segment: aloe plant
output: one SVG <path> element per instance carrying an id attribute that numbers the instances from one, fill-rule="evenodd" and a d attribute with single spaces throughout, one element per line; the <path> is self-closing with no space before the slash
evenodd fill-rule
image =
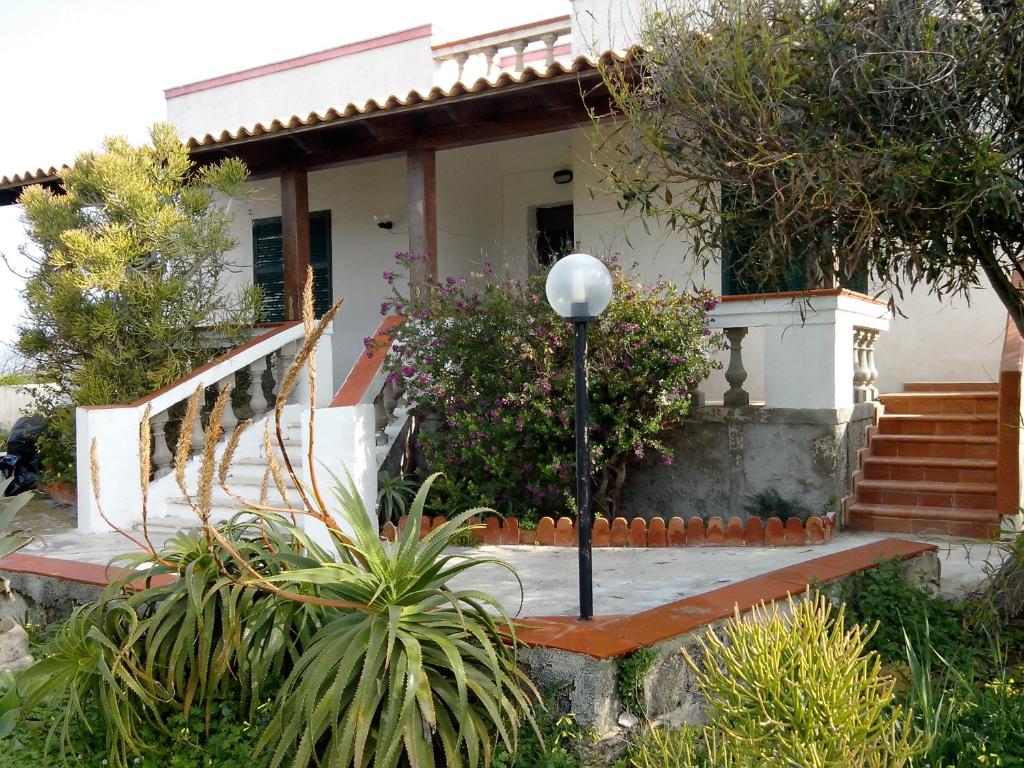
<path id="1" fill-rule="evenodd" d="M 505 564 L 490 558 L 467 559 L 444 552 L 471 516 L 483 510 L 464 511 L 420 539 L 424 505 L 435 475 L 424 483 L 410 505 L 408 523 L 394 544 L 380 540 L 359 497 L 342 485 L 337 491 L 354 537 L 343 541 L 340 561 L 269 577 L 268 583 L 316 584 L 324 596 L 360 604 L 364 608 L 341 610 L 316 634 L 280 691 L 275 714 L 260 744 L 271 752 L 272 767 L 287 761 L 295 768 L 316 764 L 382 768 L 405 764 L 416 766 L 489 766 L 493 740 L 500 739 L 511 752 L 515 750 L 518 730 L 525 721 L 531 723 L 537 692 L 517 665 L 514 626 L 497 601 L 482 592 L 452 589 L 452 578 L 486 562 Z"/>
<path id="2" fill-rule="evenodd" d="M 5 492 L 8 486 L 13 482 L 13 477 L 0 481 L 0 560 L 26 546 L 30 542 L 29 538 L 18 535 L 5 535 L 17 513 L 22 509 L 32 496 L 31 492 L 27 491 L 12 497 L 5 496 Z"/>

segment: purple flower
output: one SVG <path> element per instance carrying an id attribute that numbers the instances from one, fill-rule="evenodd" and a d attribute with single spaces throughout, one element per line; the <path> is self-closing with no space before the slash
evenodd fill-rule
<path id="1" fill-rule="evenodd" d="M 366 349 L 370 348 L 374 343 L 373 337 L 366 336 L 362 340 L 363 344 Z"/>
<path id="2" fill-rule="evenodd" d="M 456 277 L 452 276 L 448 276 L 445 281 L 448 286 L 451 287 L 455 286 L 457 283 Z"/>
<path id="3" fill-rule="evenodd" d="M 416 373 L 417 369 L 411 365 L 402 365 L 401 368 L 401 373 L 405 376 L 409 377 Z"/>
<path id="4" fill-rule="evenodd" d="M 380 306 L 380 313 L 382 316 L 387 315 L 390 310 L 390 304 L 387 302 L 382 302 Z"/>

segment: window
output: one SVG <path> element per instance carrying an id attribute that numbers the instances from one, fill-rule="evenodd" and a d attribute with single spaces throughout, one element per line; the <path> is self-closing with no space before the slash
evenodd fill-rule
<path id="1" fill-rule="evenodd" d="M 282 322 L 285 317 L 283 250 L 282 225 L 280 216 L 253 220 L 253 249 L 254 283 L 262 289 L 264 300 L 262 320 L 268 322 Z M 313 275 L 314 311 L 319 317 L 331 306 L 333 299 L 331 264 L 331 225 L 330 210 L 309 213 L 310 256 Z"/>
<path id="2" fill-rule="evenodd" d="M 539 207 L 535 209 L 536 245 L 536 253 L 539 264 L 548 265 L 559 258 L 571 252 L 574 240 L 573 211 L 573 204 L 565 204 L 548 207 Z"/>
<path id="3" fill-rule="evenodd" d="M 770 281 L 759 280 L 741 269 L 746 252 L 751 246 L 756 233 L 751 229 L 732 219 L 732 214 L 741 215 L 743 203 L 740 195 L 734 193 L 724 196 L 722 202 L 723 218 L 722 271 L 722 295 L 740 295 L 754 293 L 769 293 L 806 290 L 808 282 L 806 265 L 800 262 L 793 263 L 784 280 L 780 274 Z M 863 293 L 867 292 L 867 266 L 863 264 L 851 277 L 839 276 L 839 287 Z"/>

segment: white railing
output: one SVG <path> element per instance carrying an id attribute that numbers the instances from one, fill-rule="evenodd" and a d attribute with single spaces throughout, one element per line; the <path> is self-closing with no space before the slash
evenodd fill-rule
<path id="1" fill-rule="evenodd" d="M 470 83 L 481 77 L 492 78 L 504 71 L 520 73 L 529 65 L 543 70 L 558 60 L 566 60 L 571 57 L 571 25 L 569 16 L 555 18 L 433 46 L 436 85 L 447 87 L 457 82 Z"/>
<path id="2" fill-rule="evenodd" d="M 229 407 L 224 409 L 220 422 L 226 437 L 243 418 L 258 422 L 271 413 L 283 378 L 305 338 L 302 323 L 293 322 L 257 332 L 252 339 L 169 386 L 131 404 L 79 407 L 76 413 L 78 528 L 87 533 L 109 531 L 110 527 L 104 516 L 117 527 L 130 527 L 141 520 L 142 508 L 141 479 L 150 478 L 149 511 L 155 518 L 163 513 L 161 505 L 173 485 L 172 468 L 175 447 L 187 403 L 198 388 L 205 391 L 202 413 L 192 428 L 192 455 L 204 449 L 203 426 L 208 423 L 216 397 L 227 385 L 233 388 Z M 327 337 L 316 351 L 318 377 L 323 376 L 325 385 L 317 387 L 319 405 L 326 405 L 330 398 L 331 344 Z M 152 446 L 151 467 L 141 467 L 140 431 L 147 409 L 150 415 Z M 301 374 L 288 402 L 300 406 L 309 406 L 309 389 L 306 376 Z M 99 505 L 95 498 L 90 453 L 95 443 L 101 496 Z M 259 443 L 255 428 L 245 438 L 252 443 Z"/>
<path id="3" fill-rule="evenodd" d="M 743 386 L 748 376 L 748 364 L 759 367 L 764 379 L 764 406 L 774 408 L 835 409 L 852 407 L 856 403 L 876 401 L 878 394 L 875 343 L 880 333 L 888 330 L 891 314 L 887 305 L 864 295 L 840 289 L 824 289 L 807 292 L 775 295 L 728 296 L 712 311 L 711 326 L 723 331 L 729 344 L 729 361 L 724 375 L 729 387 L 722 395 L 723 405 L 733 407 L 749 405 L 750 396 Z M 763 360 L 744 360 L 743 344 L 750 328 L 763 328 Z M 705 397 L 713 401 L 718 393 L 705 391 Z"/>

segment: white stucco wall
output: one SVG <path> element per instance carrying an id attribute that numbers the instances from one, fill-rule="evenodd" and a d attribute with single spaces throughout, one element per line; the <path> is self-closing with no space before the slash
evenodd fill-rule
<path id="1" fill-rule="evenodd" d="M 681 287 L 707 286 L 717 293 L 722 288 L 719 264 L 703 268 L 692 260 L 685 236 L 667 232 L 655 220 L 645 222 L 634 213 L 623 214 L 601 184 L 591 162 L 589 128 L 439 152 L 437 153 L 439 276 L 477 274 L 485 262 L 516 276 L 525 276 L 530 269 L 534 238 L 532 211 L 535 206 L 573 202 L 575 210 L 575 236 L 582 250 L 601 256 L 617 255 L 625 266 L 636 260 L 640 277 L 645 283 L 663 276 Z M 331 210 L 334 296 L 347 299 L 333 335 L 334 383 L 338 387 L 362 349 L 361 340 L 380 324 L 379 306 L 388 294 L 380 273 L 392 268 L 394 251 L 408 249 L 405 161 L 401 157 L 357 163 L 309 174 L 310 211 Z M 882 391 L 896 391 L 907 381 L 984 381 L 996 378 L 1006 312 L 989 289 L 977 290 L 969 307 L 961 298 L 939 301 L 920 288 L 898 303 L 907 317 L 896 317 L 878 342 L 876 358 Z M 233 276 L 236 286 L 252 280 L 251 219 L 280 214 L 278 181 L 254 182 L 252 196 L 236 208 L 235 234 L 240 244 L 230 256 L 237 269 Z M 765 397 L 765 333 L 753 327 L 744 342 L 744 358 L 749 375 L 745 387 L 755 402 Z M 709 401 L 719 401 L 728 386 L 720 370 L 703 387 Z M 568 166 L 575 173 L 571 185 L 556 185 L 551 174 Z M 374 216 L 391 218 L 395 226 L 389 231 L 376 227 Z"/>
<path id="2" fill-rule="evenodd" d="M 370 99 L 382 101 L 395 93 L 403 97 L 411 90 L 429 91 L 433 83 L 433 64 L 429 25 L 420 36 L 326 60 L 260 75 L 175 96 L 172 88 L 167 95 L 167 119 L 177 126 L 183 137 L 201 137 L 207 133 L 217 135 L 224 130 L 235 131 L 239 126 L 251 127 L 258 122 L 268 125 L 274 118 L 286 122 L 293 114 L 304 118 L 313 111 L 323 114 L 332 107 L 341 110 L 350 102 L 361 106 Z"/>
<path id="3" fill-rule="evenodd" d="M 597 55 L 605 51 L 624 49 L 637 42 L 640 25 L 646 9 L 653 4 L 651 0 L 571 0 L 572 47 L 575 55 Z"/>

